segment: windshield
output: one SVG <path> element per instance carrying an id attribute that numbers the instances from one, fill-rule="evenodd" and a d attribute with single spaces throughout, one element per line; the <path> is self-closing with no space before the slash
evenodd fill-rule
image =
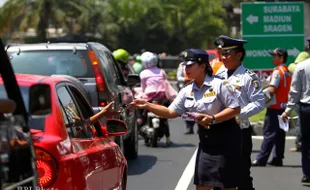
<path id="1" fill-rule="evenodd" d="M 29 121 L 29 127 L 32 129 L 36 129 L 44 131 L 45 121 L 45 119 L 43 118 L 31 118 Z M 20 86 L 20 89 L 25 106 L 28 113 L 29 113 L 29 87 L 25 86 Z M 2 99 L 6 99 L 8 98 L 7 95 L 5 88 L 3 84 L 0 84 L 0 98 Z"/>
<path id="2" fill-rule="evenodd" d="M 38 50 L 36 51 L 23 51 L 19 53 L 17 52 L 8 52 L 15 72 L 16 73 L 45 75 L 49 76 L 55 74 L 68 75 L 76 77 L 94 77 L 93 69 L 88 58 L 87 50 L 78 50 L 74 54 L 72 50 L 58 50 L 42 51 Z"/>

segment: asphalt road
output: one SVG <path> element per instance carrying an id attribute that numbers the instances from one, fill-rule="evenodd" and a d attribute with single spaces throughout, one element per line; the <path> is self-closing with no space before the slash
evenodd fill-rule
<path id="1" fill-rule="evenodd" d="M 197 148 L 198 138 L 197 134 L 193 135 L 183 135 L 184 129 L 184 124 L 182 120 L 178 119 L 170 120 L 171 138 L 174 143 L 171 147 L 166 147 L 163 138 L 158 148 L 151 148 L 144 146 L 143 141 L 140 139 L 139 154 L 138 160 L 128 161 L 129 168 L 129 172 L 127 189 L 130 190 L 188 190 L 195 190 L 192 179 L 191 179 L 193 167 L 193 164 L 187 167 L 188 164 Z M 302 175 L 300 163 L 300 153 L 292 153 L 287 150 L 293 146 L 294 140 L 290 139 L 287 139 L 286 153 L 283 167 L 273 167 L 269 166 L 252 168 L 255 186 L 257 190 L 309 190 L 310 187 L 303 186 L 300 182 Z M 259 139 L 253 139 L 254 145 L 252 159 L 254 160 L 260 148 L 261 140 Z M 182 180 L 179 182 L 180 177 L 183 176 Z M 178 183 L 180 186 L 177 187 Z M 185 172 L 183 171 L 187 168 Z"/>

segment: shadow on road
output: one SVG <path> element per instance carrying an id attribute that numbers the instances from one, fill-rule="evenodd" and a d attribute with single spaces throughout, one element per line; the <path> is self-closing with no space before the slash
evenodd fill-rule
<path id="1" fill-rule="evenodd" d="M 128 175 L 139 175 L 144 173 L 149 170 L 155 165 L 157 161 L 157 157 L 148 155 L 139 155 L 137 159 L 135 160 L 129 160 L 127 161 L 128 165 Z"/>

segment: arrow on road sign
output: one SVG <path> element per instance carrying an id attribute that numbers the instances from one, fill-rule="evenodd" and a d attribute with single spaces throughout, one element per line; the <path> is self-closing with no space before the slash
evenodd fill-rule
<path id="1" fill-rule="evenodd" d="M 295 57 L 301 52 L 296 48 L 295 47 L 292 49 L 290 49 L 287 51 L 289 56 L 294 56 Z"/>
<path id="2" fill-rule="evenodd" d="M 245 19 L 251 24 L 258 22 L 258 16 L 254 16 L 251 14 Z"/>

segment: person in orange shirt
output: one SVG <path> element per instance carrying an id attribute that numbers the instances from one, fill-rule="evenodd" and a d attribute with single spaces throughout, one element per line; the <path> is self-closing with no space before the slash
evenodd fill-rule
<path id="1" fill-rule="evenodd" d="M 214 44 L 216 48 L 218 57 L 213 59 L 213 60 L 210 61 L 210 65 L 211 65 L 213 71 L 213 75 L 215 75 L 225 70 L 225 67 L 222 61 L 220 60 L 221 56 L 221 50 L 222 46 L 221 45 L 218 41 L 218 40 L 219 39 L 215 40 Z"/>
<path id="2" fill-rule="evenodd" d="M 267 111 L 265 117 L 263 132 L 264 134 L 264 138 L 261 146 L 261 150 L 257 157 L 255 161 L 251 162 L 253 166 L 265 166 L 267 163 L 270 154 L 274 146 L 273 159 L 268 164 L 276 166 L 282 166 L 283 164 L 284 153 L 285 145 L 285 131 L 279 128 L 278 116 L 282 114 L 285 110 L 288 99 L 288 94 L 290 90 L 291 80 L 292 76 L 285 64 L 287 60 L 288 55 L 286 50 L 281 48 L 276 48 L 275 50 L 268 52 L 273 58 L 273 62 L 276 66 L 270 78 L 270 85 L 267 92 L 271 97 L 275 95 L 276 103 L 267 107 Z"/>

